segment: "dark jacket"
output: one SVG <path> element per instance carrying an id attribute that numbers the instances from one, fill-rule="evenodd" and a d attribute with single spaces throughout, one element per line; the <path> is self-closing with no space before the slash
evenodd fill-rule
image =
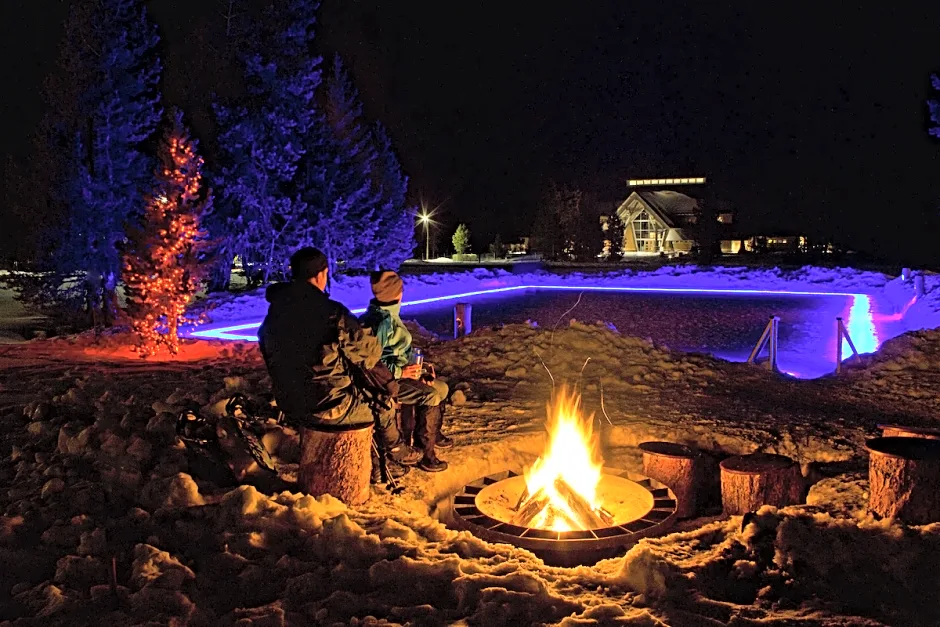
<path id="1" fill-rule="evenodd" d="M 381 347 L 369 330 L 363 329 L 345 306 L 328 298 L 322 291 L 307 282 L 276 283 L 267 289 L 266 296 L 270 306 L 266 317 L 259 330 L 260 348 L 272 381 L 275 400 L 290 422 L 298 426 L 308 426 L 312 424 L 341 422 L 353 408 L 356 392 L 353 368 L 373 369 L 381 354 Z"/>

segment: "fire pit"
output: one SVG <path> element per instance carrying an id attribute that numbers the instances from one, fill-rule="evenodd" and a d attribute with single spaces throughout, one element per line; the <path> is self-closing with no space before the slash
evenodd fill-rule
<path id="1" fill-rule="evenodd" d="M 674 521 L 677 508 L 676 496 L 666 486 L 652 479 L 620 470 L 605 468 L 598 452 L 597 440 L 593 433 L 593 416 L 584 419 L 580 413 L 580 397 L 562 390 L 549 410 L 548 441 L 545 454 L 522 474 L 507 471 L 479 479 L 466 485 L 454 500 L 454 524 L 488 541 L 509 543 L 531 550 L 549 563 L 564 565 L 592 562 L 615 555 L 642 537 L 662 532 Z"/>

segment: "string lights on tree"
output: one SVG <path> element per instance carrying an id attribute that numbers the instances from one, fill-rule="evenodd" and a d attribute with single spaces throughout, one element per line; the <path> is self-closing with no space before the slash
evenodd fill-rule
<path id="1" fill-rule="evenodd" d="M 203 183 L 201 172 L 204 160 L 196 153 L 197 142 L 190 137 L 182 122 L 182 113 L 176 112 L 171 115 L 172 122 L 161 143 L 154 191 L 148 198 L 139 225 L 128 230 L 128 243 L 124 257 L 124 281 L 127 287 L 128 310 L 134 331 L 139 339 L 138 350 L 142 357 L 152 355 L 165 346 L 173 355 L 179 351 L 179 326 L 199 322 L 186 316 L 186 307 L 201 286 L 208 265 L 203 258 L 208 251 L 209 243 L 200 223 L 211 206 L 211 192 Z"/>

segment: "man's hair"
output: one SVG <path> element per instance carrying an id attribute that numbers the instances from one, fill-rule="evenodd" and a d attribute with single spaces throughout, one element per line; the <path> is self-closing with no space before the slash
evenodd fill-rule
<path id="1" fill-rule="evenodd" d="M 316 248 L 310 247 L 305 247 L 296 251 L 290 258 L 290 267 L 293 281 L 306 281 L 316 276 L 328 267 L 328 261 L 323 252 Z"/>

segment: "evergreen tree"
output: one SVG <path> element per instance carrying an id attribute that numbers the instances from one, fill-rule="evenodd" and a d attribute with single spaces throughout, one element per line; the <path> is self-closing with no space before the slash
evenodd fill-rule
<path id="1" fill-rule="evenodd" d="M 115 290 L 121 264 L 118 248 L 124 238 L 124 224 L 142 211 L 142 193 L 149 187 L 153 161 L 146 152 L 146 144 L 157 128 L 161 114 L 159 85 L 161 73 L 156 26 L 148 17 L 143 0 L 81 0 L 72 6 L 61 56 L 60 69 L 47 83 L 48 100 L 56 103 L 43 126 L 56 158 L 50 160 L 49 170 L 59 187 L 56 197 L 65 211 L 55 236 L 51 270 L 38 297 L 58 302 L 63 300 L 86 301 L 91 309 L 100 308 L 107 324 L 114 314 Z M 62 282 L 84 272 L 85 282 L 67 281 L 72 290 L 61 290 Z"/>
<path id="2" fill-rule="evenodd" d="M 309 0 L 290 0 L 268 10 L 269 31 L 258 37 L 258 48 L 244 58 L 249 102 L 247 106 L 216 106 L 220 133 L 219 139 L 221 158 L 224 164 L 219 175 L 219 186 L 223 191 L 219 210 L 209 225 L 221 235 L 220 256 L 223 272 L 228 269 L 234 256 L 241 258 L 246 273 L 263 282 L 284 273 L 289 256 L 295 249 L 312 241 L 313 234 L 306 191 L 313 168 L 301 167 L 304 157 L 311 148 L 311 130 L 318 122 L 314 96 L 321 82 L 320 57 L 312 52 L 317 4 Z"/>
<path id="3" fill-rule="evenodd" d="M 490 245 L 490 253 L 497 259 L 504 257 L 506 252 L 506 248 L 502 241 L 501 235 L 497 233 L 493 241 Z"/>
<path id="4" fill-rule="evenodd" d="M 608 255 L 610 259 L 621 260 L 624 250 L 625 225 L 615 210 L 608 218 L 607 223 L 606 238 L 609 243 Z"/>
<path id="5" fill-rule="evenodd" d="M 929 133 L 935 137 L 940 138 L 940 100 L 934 99 L 930 99 L 928 103 L 931 121 L 934 125 L 929 128 Z M 940 92 L 940 76 L 935 74 L 931 76 L 931 86 L 935 92 Z"/>
<path id="6" fill-rule="evenodd" d="M 370 250 L 363 262 L 363 266 L 368 269 L 397 268 L 407 259 L 412 257 L 416 244 L 414 210 L 407 205 L 406 197 L 408 180 L 403 174 L 389 137 L 381 125 L 376 125 L 373 131 L 376 145 L 377 156 L 373 173 L 373 180 L 378 193 L 377 245 Z"/>
<path id="7" fill-rule="evenodd" d="M 362 125 L 362 109 L 357 92 L 343 66 L 340 58 L 336 56 L 326 84 L 324 114 L 325 126 L 313 126 L 312 131 L 318 149 L 307 155 L 313 175 L 307 186 L 312 211 L 309 219 L 314 227 L 314 243 L 327 257 L 332 275 L 342 266 L 343 271 L 373 269 L 376 252 L 381 246 L 378 229 L 380 196 L 372 178 L 377 156 L 368 128 Z"/>
<path id="8" fill-rule="evenodd" d="M 128 310 L 134 330 L 139 339 L 139 351 L 142 357 L 152 355 L 163 345 L 174 354 L 179 351 L 178 327 L 186 322 L 186 307 L 200 287 L 208 269 L 204 261 L 209 244 L 201 226 L 202 219 L 211 206 L 211 193 L 202 180 L 203 159 L 196 152 L 197 142 L 189 137 L 180 112 L 174 112 L 159 151 L 159 161 L 153 193 L 148 197 L 144 213 L 137 226 L 128 230 L 128 243 L 124 257 L 124 281 L 127 287 Z"/>
<path id="9" fill-rule="evenodd" d="M 470 245 L 470 231 L 466 224 L 459 224 L 452 238 L 452 241 L 456 255 L 464 255 L 469 249 Z"/>

